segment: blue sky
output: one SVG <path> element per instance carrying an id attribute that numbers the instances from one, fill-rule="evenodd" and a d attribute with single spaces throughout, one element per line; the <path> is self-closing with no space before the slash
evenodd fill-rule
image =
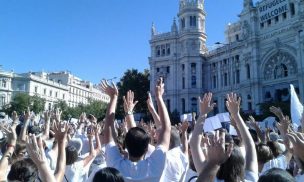
<path id="1" fill-rule="evenodd" d="M 150 53 L 149 39 L 151 34 L 151 24 L 154 22 L 159 32 L 166 32 L 170 30 L 173 18 L 177 16 L 178 8 L 178 0 L 47 0 L 0 0 L 0 64 L 6 70 L 13 70 L 17 72 L 40 71 L 53 71 L 68 70 L 80 78 L 97 83 L 103 78 L 111 78 L 116 77 L 120 78 L 127 69 L 135 68 L 141 71 L 149 67 L 148 62 L 148 57 Z M 224 31 L 227 24 L 238 19 L 237 15 L 241 12 L 243 0 L 205 0 L 205 8 L 207 15 L 206 26 L 206 30 L 208 38 L 207 42 L 207 46 L 212 46 L 215 42 L 224 41 Z"/>

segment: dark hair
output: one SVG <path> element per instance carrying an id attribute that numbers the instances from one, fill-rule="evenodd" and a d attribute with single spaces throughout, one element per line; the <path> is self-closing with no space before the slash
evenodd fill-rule
<path id="1" fill-rule="evenodd" d="M 257 145 L 256 144 L 256 149 L 258 162 L 265 164 L 267 162 L 273 159 L 273 154 L 269 146 L 265 144 L 261 143 Z"/>
<path id="2" fill-rule="evenodd" d="M 259 178 L 258 182 L 295 182 L 295 179 L 286 171 L 282 169 L 277 168 L 273 168 L 267 171 Z"/>
<path id="3" fill-rule="evenodd" d="M 128 151 L 130 156 L 135 157 L 139 157 L 143 156 L 146 152 L 148 148 L 148 145 L 150 141 L 150 138 L 148 134 L 143 129 L 138 127 L 133 127 L 135 128 L 131 128 L 127 133 L 125 139 L 125 147 L 126 147 Z"/>
<path id="4" fill-rule="evenodd" d="M 217 174 L 218 179 L 224 180 L 226 182 L 238 182 L 243 180 L 244 178 L 244 174 L 245 160 L 243 156 L 239 147 L 235 145 L 231 155 L 228 159 L 227 161 L 226 161 L 221 165 L 219 170 Z"/>
<path id="5" fill-rule="evenodd" d="M 12 181 L 17 180 L 15 181 L 28 182 L 34 182 L 38 177 L 38 169 L 32 160 L 33 159 L 27 158 L 23 160 L 20 160 L 12 164 L 10 171 L 7 177 L 8 180 Z"/>
<path id="6" fill-rule="evenodd" d="M 181 145 L 181 142 L 179 132 L 175 127 L 171 127 L 170 142 L 169 149 L 172 149 Z"/>
<path id="7" fill-rule="evenodd" d="M 101 181 L 108 182 L 124 182 L 124 179 L 118 170 L 114 168 L 109 167 L 105 167 L 107 168 L 104 168 L 98 171 L 95 175 L 93 179 L 93 182 L 97 182 Z"/>
<path id="8" fill-rule="evenodd" d="M 18 160 L 20 157 L 20 152 L 24 150 L 26 150 L 26 144 L 23 142 L 17 142 L 15 149 L 12 156 L 13 160 Z"/>
<path id="9" fill-rule="evenodd" d="M 77 161 L 78 157 L 78 152 L 76 148 L 77 147 L 72 146 L 68 146 L 65 148 L 66 154 L 66 165 L 70 165 Z"/>
<path id="10" fill-rule="evenodd" d="M 283 151 L 281 151 L 280 147 L 278 142 L 270 141 L 268 141 L 267 144 L 271 150 L 273 154 L 274 158 L 276 158 L 281 154 L 282 154 Z"/>

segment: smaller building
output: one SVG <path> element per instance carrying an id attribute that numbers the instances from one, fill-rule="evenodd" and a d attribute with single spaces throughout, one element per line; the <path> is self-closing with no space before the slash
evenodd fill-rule
<path id="1" fill-rule="evenodd" d="M 0 64 L 0 109 L 5 105 L 11 101 L 12 93 L 13 92 L 12 88 L 12 84 L 13 72 L 11 71 L 6 71 L 2 70 L 2 66 Z"/>

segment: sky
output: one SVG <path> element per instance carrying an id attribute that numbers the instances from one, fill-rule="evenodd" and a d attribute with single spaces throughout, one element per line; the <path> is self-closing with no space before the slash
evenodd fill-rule
<path id="1" fill-rule="evenodd" d="M 12 70 L 18 73 L 33 71 L 45 71 L 49 72 L 66 70 L 83 79 L 97 83 L 102 79 L 110 79 L 116 77 L 118 82 L 126 70 L 134 68 L 142 71 L 149 68 L 148 59 L 151 53 L 149 42 L 151 35 L 151 26 L 153 21 L 158 32 L 167 32 L 171 30 L 172 23 L 178 12 L 178 0 L 47 0 L 0 0 L 0 63 L 6 71 Z M 224 30 L 228 23 L 238 21 L 238 14 L 242 11 L 243 0 L 205 0 L 206 21 L 207 47 L 212 47 L 215 42 L 224 42 Z"/>

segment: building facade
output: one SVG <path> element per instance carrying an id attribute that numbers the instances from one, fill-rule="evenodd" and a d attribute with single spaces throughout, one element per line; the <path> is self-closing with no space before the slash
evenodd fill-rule
<path id="1" fill-rule="evenodd" d="M 12 88 L 12 84 L 13 72 L 10 72 L 2 70 L 2 68 L 0 65 L 0 110 L 2 106 L 5 105 L 11 101 L 12 93 L 13 92 Z"/>
<path id="2" fill-rule="evenodd" d="M 0 69 L 0 109 L 4 105 L 9 103 L 14 95 L 21 93 L 26 93 L 32 96 L 36 95 L 46 100 L 45 109 L 48 110 L 52 109 L 54 105 L 59 101 L 64 101 L 71 107 L 75 107 L 81 104 L 88 104 L 90 100 L 97 100 L 103 102 L 109 102 L 109 96 L 100 91 L 97 86 L 88 81 L 84 81 L 68 72 L 54 72 L 50 73 L 42 72 L 31 72 L 27 73 L 17 74 L 13 72 L 6 72 Z"/>
<path id="3" fill-rule="evenodd" d="M 151 55 L 149 59 L 151 78 L 151 92 L 159 76 L 163 76 L 166 83 L 166 90 L 165 97 L 167 105 L 171 112 L 176 109 L 181 113 L 198 111 L 198 102 L 197 97 L 204 92 L 210 91 L 214 93 L 214 102 L 218 103 L 214 113 L 225 111 L 225 97 L 227 93 L 233 91 L 238 93 L 242 98 L 242 109 L 246 112 L 260 112 L 259 104 L 271 101 L 289 101 L 289 84 L 294 84 L 302 102 L 304 98 L 303 61 L 304 31 L 304 1 L 294 0 L 263 0 L 253 4 L 252 0 L 244 0 L 242 11 L 237 22 L 228 25 L 225 31 L 226 41 L 210 52 L 206 47 L 206 40 L 205 23 L 206 17 L 203 0 L 179 0 L 178 24 L 174 21 L 170 32 L 158 34 L 153 24 L 150 43 L 151 47 Z"/>

